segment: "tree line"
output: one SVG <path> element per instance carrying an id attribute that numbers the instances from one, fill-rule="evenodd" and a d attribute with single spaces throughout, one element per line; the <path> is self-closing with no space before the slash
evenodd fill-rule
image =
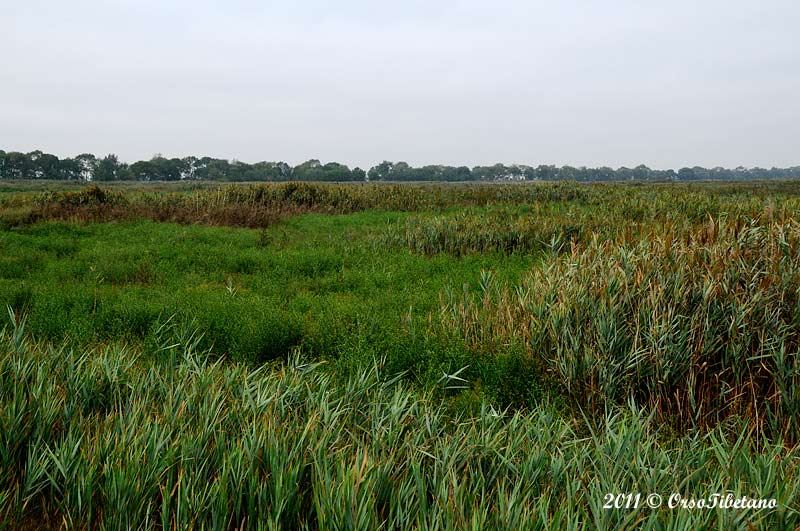
<path id="1" fill-rule="evenodd" d="M 113 153 L 101 158 L 87 153 L 68 158 L 61 158 L 38 150 L 27 153 L 0 151 L 0 179 L 39 179 L 81 181 L 222 181 L 233 182 L 256 181 L 445 181 L 453 182 L 472 181 L 619 181 L 624 180 L 657 181 L 736 180 L 800 178 L 800 166 L 785 168 L 721 168 L 685 167 L 678 170 L 655 170 L 642 165 L 632 168 L 622 167 L 615 169 L 608 167 L 594 168 L 546 165 L 532 166 L 524 165 L 460 166 L 434 165 L 414 167 L 404 162 L 381 162 L 367 171 L 334 162 L 322 163 L 315 158 L 294 166 L 281 162 L 258 162 L 253 164 L 209 157 L 167 158 L 159 155 L 129 164 L 123 162 Z"/>

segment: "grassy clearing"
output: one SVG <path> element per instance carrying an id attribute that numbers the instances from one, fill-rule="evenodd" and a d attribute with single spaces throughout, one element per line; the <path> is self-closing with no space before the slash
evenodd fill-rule
<path id="1" fill-rule="evenodd" d="M 255 363 L 284 358 L 294 347 L 313 357 L 334 359 L 342 366 L 354 367 L 386 353 L 391 370 L 408 371 L 409 379 L 424 386 L 434 383 L 442 373 L 470 365 L 470 375 L 500 381 L 504 366 L 472 356 L 459 340 L 426 334 L 429 315 L 436 310 L 441 285 L 451 282 L 470 285 L 482 269 L 493 268 L 500 277 L 515 281 L 535 260 L 523 255 L 499 264 L 497 256 L 474 256 L 462 261 L 445 255 L 431 260 L 402 250 L 384 251 L 373 239 L 398 213 L 367 212 L 342 216 L 310 215 L 293 218 L 263 231 L 141 222 L 76 225 L 43 222 L 27 228 L 0 233 L 0 302 L 27 316 L 29 331 L 39 339 L 83 345 L 123 340 L 139 344 L 148 342 L 161 321 L 174 314 L 181 322 L 194 323 L 204 332 L 203 347 L 237 360 Z M 509 396 L 530 393 L 527 383 L 524 389 L 502 391 Z M 419 351 L 428 353 L 420 360 Z"/>

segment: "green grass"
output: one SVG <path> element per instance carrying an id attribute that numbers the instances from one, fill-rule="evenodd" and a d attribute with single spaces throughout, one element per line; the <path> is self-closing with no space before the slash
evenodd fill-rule
<path id="1" fill-rule="evenodd" d="M 500 277 L 513 281 L 536 260 L 532 257 L 474 256 L 461 260 L 445 255 L 429 259 L 401 250 L 384 250 L 373 236 L 401 214 L 366 212 L 344 216 L 304 215 L 263 230 L 254 230 L 133 222 L 76 226 L 59 223 L 43 223 L 0 234 L 0 303 L 27 315 L 29 330 L 35 337 L 58 342 L 68 338 L 74 345 L 93 344 L 122 339 L 136 343 L 146 342 L 160 321 L 174 314 L 179 320 L 197 323 L 204 335 L 203 346 L 237 360 L 259 362 L 285 358 L 294 347 L 310 356 L 342 359 L 342 364 L 355 365 L 371 359 L 377 348 L 397 352 L 390 360 L 394 370 L 409 370 L 413 379 L 426 385 L 440 369 L 455 370 L 451 363 L 465 362 L 468 353 L 451 339 L 426 336 L 428 315 L 436 310 L 442 284 L 473 285 L 481 270 L 492 268 Z M 429 349 L 431 356 L 419 364 L 415 348 Z"/>

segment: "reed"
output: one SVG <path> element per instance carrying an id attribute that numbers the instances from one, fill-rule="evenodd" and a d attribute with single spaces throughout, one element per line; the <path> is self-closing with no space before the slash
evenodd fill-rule
<path id="1" fill-rule="evenodd" d="M 795 502 L 800 491 L 799 450 L 777 441 L 760 445 L 747 431 L 731 436 L 719 430 L 661 443 L 657 421 L 634 408 L 608 410 L 589 431 L 544 404 L 526 413 L 504 413 L 485 406 L 474 416 L 450 416 L 427 395 L 409 392 L 397 377 L 384 373 L 380 362 L 345 379 L 334 377 L 321 366 L 294 356 L 284 365 L 254 369 L 235 363 L 212 361 L 198 346 L 196 335 L 164 325 L 160 358 L 142 361 L 135 351 L 119 346 L 83 352 L 31 341 L 24 333 L 22 321 L 15 317 L 15 325 L 0 337 L 0 520 L 6 529 L 379 529 L 581 529 L 646 527 L 675 528 L 792 528 L 800 523 Z M 720 493 L 777 498 L 776 510 L 605 510 L 600 507 L 606 492 Z"/>
<path id="2" fill-rule="evenodd" d="M 572 251 L 554 259 L 548 266 L 534 269 L 514 287 L 482 280 L 479 294 L 443 294 L 440 314 L 442 325 L 459 330 L 476 350 L 501 341 L 522 341 L 572 397 L 590 408 L 602 408 L 606 402 L 623 403 L 629 400 L 658 412 L 659 420 L 678 426 L 713 427 L 732 414 L 752 419 L 757 429 L 797 440 L 800 399 L 800 363 L 797 356 L 800 315 L 797 310 L 800 285 L 800 224 L 793 220 L 775 222 L 711 219 L 686 233 L 660 232 L 635 242 L 594 239 L 584 246 L 572 245 Z"/>
<path id="3" fill-rule="evenodd" d="M 352 213 L 369 209 L 403 211 L 439 209 L 457 205 L 483 205 L 497 203 L 518 203 L 558 199 L 571 201 L 581 199 L 586 195 L 578 184 L 546 184 L 531 186 L 496 186 L 479 184 L 464 186 L 441 185 L 339 184 L 289 182 L 276 184 L 232 185 L 209 189 L 150 192 L 146 187 L 138 191 L 121 191 L 91 186 L 81 190 L 47 192 L 24 196 L 33 220 L 51 219 L 87 222 L 139 219 L 185 223 L 199 223 L 251 227 L 265 227 L 289 216 L 310 212 L 334 214 Z"/>

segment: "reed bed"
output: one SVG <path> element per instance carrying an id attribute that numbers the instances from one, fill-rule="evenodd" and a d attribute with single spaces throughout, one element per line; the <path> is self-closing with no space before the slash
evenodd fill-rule
<path id="1" fill-rule="evenodd" d="M 745 431 L 731 437 L 718 430 L 661 443 L 656 421 L 634 409 L 609 410 L 593 425 L 560 416 L 544 404 L 527 413 L 505 414 L 485 405 L 476 417 L 450 416 L 427 395 L 407 392 L 397 376 L 385 375 L 379 363 L 343 380 L 295 357 L 286 365 L 255 369 L 234 363 L 210 362 L 207 353 L 197 349 L 198 336 L 189 329 L 164 326 L 161 346 L 146 355 L 114 344 L 89 352 L 32 342 L 24 333 L 24 322 L 17 318 L 0 339 L 0 521 L 5 529 L 559 529 L 660 528 L 788 529 L 800 524 L 796 501 L 800 488 L 800 451 L 776 441 L 760 444 Z M 776 499 L 778 508 L 755 510 L 602 509 L 603 497 L 608 492 L 652 492 L 704 496 L 715 492 Z"/>
<path id="2" fill-rule="evenodd" d="M 461 186 L 443 185 L 335 184 L 290 182 L 277 184 L 233 185 L 210 189 L 167 192 L 129 191 L 93 186 L 77 191 L 59 191 L 34 194 L 7 205 L 8 209 L 28 207 L 28 217 L 11 214 L 6 224 L 21 224 L 44 220 L 66 220 L 88 222 L 141 219 L 182 223 L 199 223 L 257 228 L 268 226 L 289 216 L 305 213 L 345 214 L 369 209 L 399 211 L 435 210 L 458 205 L 484 205 L 498 203 L 520 203 L 555 200 L 578 201 L 587 196 L 582 186 L 572 183 L 543 184 L 530 186 L 466 185 Z"/>
<path id="3" fill-rule="evenodd" d="M 440 316 L 444 327 L 456 329 L 478 351 L 505 341 L 521 341 L 571 397 L 590 408 L 601 408 L 608 402 L 622 404 L 629 400 L 658 413 L 659 420 L 680 427 L 714 427 L 732 414 L 753 420 L 753 428 L 797 440 L 800 409 L 800 363 L 798 359 L 800 271 L 800 224 L 794 220 L 774 221 L 710 220 L 686 234 L 667 229 L 636 242 L 594 239 L 585 246 L 574 245 L 570 252 L 535 270 L 514 287 L 493 282 L 490 272 L 483 276 L 478 293 L 455 294 L 451 289 L 443 293 Z"/>
<path id="4" fill-rule="evenodd" d="M 385 230 L 380 240 L 381 245 L 407 248 L 413 252 L 428 255 L 447 253 L 458 257 L 470 254 L 495 253 L 507 254 L 518 253 L 533 253 L 548 250 L 559 250 L 566 247 L 572 242 L 579 241 L 591 230 L 584 219 L 570 218 L 554 215 L 551 209 L 537 203 L 522 214 L 503 210 L 494 210 L 479 212 L 472 210 L 462 211 L 455 214 L 430 217 L 414 216 L 391 225 Z"/>
<path id="5" fill-rule="evenodd" d="M 584 246 L 594 238 L 629 243 L 638 241 L 650 234 L 667 231 L 675 237 L 685 238 L 695 228 L 710 219 L 722 216 L 739 224 L 748 220 L 789 220 L 800 208 L 800 200 L 791 195 L 743 195 L 727 189 L 727 194 L 717 195 L 714 187 L 694 191 L 689 187 L 664 188 L 651 186 L 642 189 L 632 186 L 588 186 L 578 200 L 563 200 L 556 197 L 518 204 L 501 203 L 479 208 L 473 207 L 437 213 L 423 212 L 398 220 L 386 227 L 379 240 L 379 244 L 396 248 L 406 248 L 415 253 L 432 256 L 441 253 L 459 256 L 498 253 L 507 255 L 517 253 L 541 255 L 568 251 L 573 245 Z"/>
<path id="6" fill-rule="evenodd" d="M 198 188 L 176 185 L 172 188 L 161 185 L 101 188 L 95 185 L 61 191 L 0 193 L 0 226 L 23 226 L 42 220 L 62 220 L 84 222 L 145 219 L 189 224 L 194 223 L 262 228 L 294 215 L 306 213 L 344 214 L 368 210 L 408 212 L 439 212 L 456 207 L 484 207 L 494 205 L 525 205 L 541 212 L 548 210 L 561 218 L 560 225 L 581 227 L 576 220 L 568 220 L 568 216 L 590 217 L 595 224 L 585 227 L 587 231 L 621 222 L 641 224 L 657 221 L 699 223 L 710 215 L 755 215 L 771 204 L 778 213 L 800 207 L 795 183 L 685 185 L 583 184 L 569 182 L 513 184 L 395 184 L 377 183 L 346 184 L 290 182 L 243 185 L 230 185 Z M 546 233 L 545 228 L 533 229 L 522 222 L 517 236 L 501 229 L 499 235 L 507 241 L 482 243 L 488 234 L 474 245 L 476 253 L 483 248 L 525 248 L 539 241 L 534 237 Z M 444 236 L 455 230 L 477 228 L 473 220 L 455 221 L 446 216 L 439 220 L 413 223 L 405 230 L 414 241 L 425 235 L 422 225 L 433 223 Z M 393 231 L 401 236 L 403 229 Z"/>

